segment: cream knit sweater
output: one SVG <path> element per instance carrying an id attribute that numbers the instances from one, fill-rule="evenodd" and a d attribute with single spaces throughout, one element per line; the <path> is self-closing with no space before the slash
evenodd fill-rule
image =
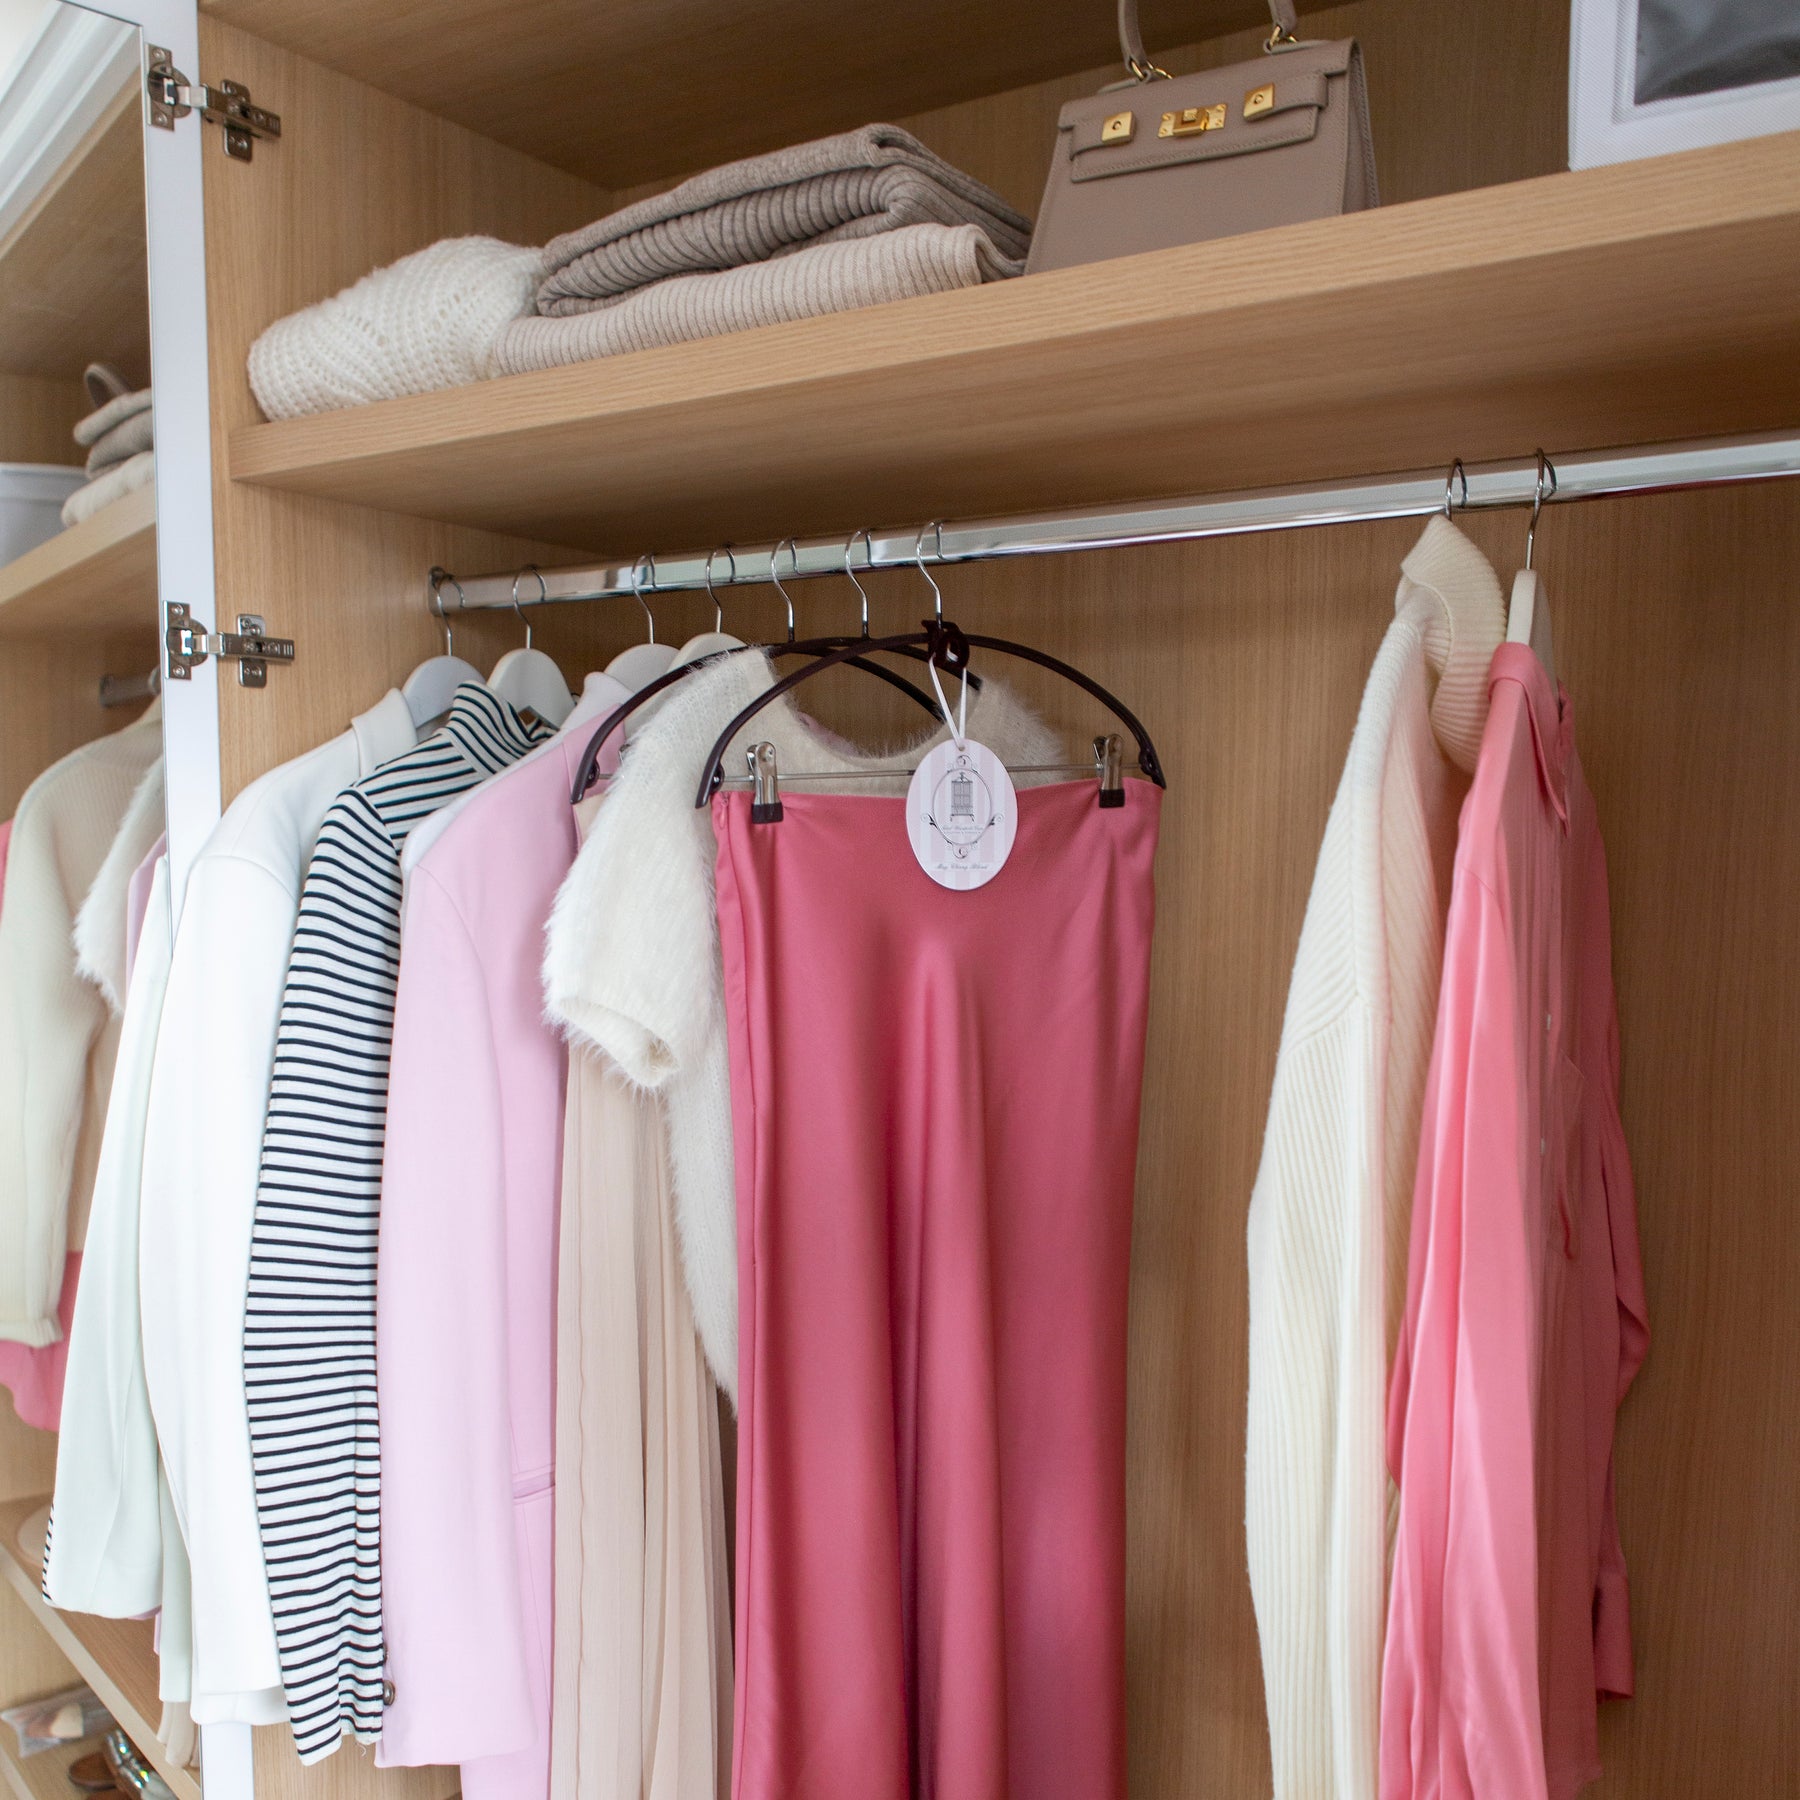
<path id="1" fill-rule="evenodd" d="M 1277 1800 L 1374 1800 L 1390 1490 L 1385 1465 L 1385 1382 L 1405 1290 L 1406 1258 L 1423 1089 L 1430 1055 L 1459 811 L 1486 721 L 1488 667 L 1506 628 L 1500 584 L 1480 551 L 1445 519 L 1434 519 L 1403 563 L 1394 619 L 1375 659 L 1318 860 L 1290 988 L 1261 1163 L 1249 1209 L 1250 1361 L 1245 1530 L 1263 1662 Z"/>
<path id="2" fill-rule="evenodd" d="M 73 751 L 36 780 L 20 801 L 10 843 L 5 911 L 0 914 L 0 1338 L 41 1346 L 61 1339 L 56 1310 L 67 1248 L 80 1246 L 117 1040 L 117 1026 L 99 989 L 79 974 L 73 934 L 76 914 L 99 873 L 140 783 L 161 750 L 160 708 L 154 705 L 143 720 Z"/>

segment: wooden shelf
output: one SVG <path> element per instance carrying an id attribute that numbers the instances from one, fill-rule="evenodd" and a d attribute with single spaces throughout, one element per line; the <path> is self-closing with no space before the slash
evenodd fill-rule
<path id="1" fill-rule="evenodd" d="M 137 627 L 153 635 L 157 617 L 155 490 L 153 484 L 126 495 L 0 568 L 0 637 L 43 636 Z"/>
<path id="2" fill-rule="evenodd" d="M 241 428 L 230 436 L 231 475 L 242 481 L 605 551 L 634 552 L 932 518 L 1168 496 L 1500 457 L 1790 426 L 1800 421 L 1800 133 L 1547 178 L 303 419 Z"/>
<path id="3" fill-rule="evenodd" d="M 22 375 L 76 377 L 95 359 L 117 363 L 131 380 L 148 380 L 148 301 L 141 107 L 135 84 L 119 98 L 68 159 L 29 211 L 0 243 L 0 369 Z"/>
<path id="4" fill-rule="evenodd" d="M 416 0 L 404 9 L 352 0 L 202 0 L 202 12 L 609 188 L 700 170 L 719 161 L 1112 62 L 1118 54 L 1112 11 L 1087 0 L 884 0 L 634 0 L 631 5 L 596 6 L 589 0 L 535 0 L 525 29 L 515 8 L 496 0 Z M 1146 41 L 1158 48 L 1268 22 L 1264 0 L 1144 0 Z M 630 105 L 596 104 L 596 94 L 628 78 Z"/>
<path id="5" fill-rule="evenodd" d="M 77 1792 L 67 1778 L 67 1769 L 82 1757 L 100 1750 L 99 1738 L 85 1738 L 23 1759 L 16 1753 L 16 1739 L 10 1731 L 0 1731 L 0 1775 L 4 1775 L 7 1788 L 17 1800 L 74 1800 Z"/>
<path id="6" fill-rule="evenodd" d="M 165 1754 L 154 1732 L 162 1711 L 158 1695 L 158 1664 L 153 1645 L 153 1628 L 149 1620 L 115 1620 L 58 1611 L 45 1602 L 41 1589 L 41 1544 L 46 1498 L 0 1502 L 0 1572 L 23 1600 L 32 1615 L 97 1694 L 125 1732 L 181 1800 L 201 1800 L 201 1785 L 194 1771 L 174 1765 Z M 20 1547 L 20 1530 L 30 1523 L 37 1548 L 35 1554 Z"/>

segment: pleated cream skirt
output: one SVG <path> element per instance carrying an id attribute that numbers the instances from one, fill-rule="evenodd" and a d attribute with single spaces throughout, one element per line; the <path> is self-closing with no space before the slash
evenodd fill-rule
<path id="1" fill-rule="evenodd" d="M 567 1101 L 559 1263 L 556 1453 L 554 1692 L 551 1800 L 719 1800 L 728 1793 L 731 1773 L 732 1647 L 717 1393 L 696 1339 L 674 1228 L 664 1126 L 654 1099 L 630 1088 L 607 1058 L 572 1048 Z"/>

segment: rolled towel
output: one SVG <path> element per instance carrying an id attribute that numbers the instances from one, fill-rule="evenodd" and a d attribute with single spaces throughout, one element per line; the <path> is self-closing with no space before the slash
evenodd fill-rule
<path id="1" fill-rule="evenodd" d="M 111 502 L 152 482 L 154 478 L 154 451 L 143 451 L 114 466 L 69 495 L 62 507 L 61 520 L 65 528 L 81 522 Z"/>
<path id="2" fill-rule="evenodd" d="M 151 388 L 117 395 L 80 420 L 74 428 L 73 437 L 78 446 L 90 448 L 110 433 L 131 420 L 150 413 L 152 402 Z"/>
<path id="3" fill-rule="evenodd" d="M 260 335 L 249 352 L 248 375 L 254 395 L 268 419 L 284 419 L 466 384 L 489 376 L 495 342 L 506 323 L 530 312 L 543 265 L 541 251 L 481 236 L 443 240 L 371 273 L 338 294 L 277 321 Z"/>
<path id="4" fill-rule="evenodd" d="M 595 309 L 664 279 L 755 264 L 820 244 L 866 238 L 914 225 L 977 226 L 988 235 L 1002 259 L 1023 259 L 1030 242 L 1030 222 L 979 181 L 952 166 L 898 126 L 877 124 L 720 167 L 550 242 L 536 309 L 543 316 L 562 317 Z"/>
<path id="5" fill-rule="evenodd" d="M 153 443 L 153 413 L 147 408 L 134 414 L 108 431 L 91 446 L 86 465 L 86 473 L 91 478 L 143 451 L 150 449 Z"/>
<path id="6" fill-rule="evenodd" d="M 601 310 L 554 318 L 528 317 L 509 324 L 499 336 L 495 373 L 521 373 L 980 284 L 1022 273 L 1023 261 L 1001 257 L 986 232 L 972 225 L 913 225 L 875 238 L 820 244 L 768 262 L 661 281 Z"/>

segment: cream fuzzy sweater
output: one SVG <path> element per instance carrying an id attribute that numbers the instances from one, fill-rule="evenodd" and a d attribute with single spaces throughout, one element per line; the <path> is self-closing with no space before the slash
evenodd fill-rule
<path id="1" fill-rule="evenodd" d="M 1264 1672 L 1277 1800 L 1375 1800 L 1380 1679 L 1390 1490 L 1385 1464 L 1385 1382 L 1402 1303 L 1422 1097 L 1432 1041 L 1458 817 L 1486 722 L 1488 666 L 1506 628 L 1500 584 L 1481 552 L 1446 520 L 1434 519 L 1403 564 L 1394 617 L 1375 659 L 1318 859 L 1290 988 L 1261 1163 L 1249 1210 L 1250 1362 L 1245 1528 Z"/>
<path id="2" fill-rule="evenodd" d="M 697 1330 L 715 1380 L 735 1400 L 737 1388 L 737 1227 L 727 1028 L 714 889 L 715 841 L 709 812 L 693 806 L 703 762 L 721 728 L 776 679 L 767 656 L 744 651 L 687 676 L 631 741 L 548 922 L 544 972 L 548 1015 L 572 1037 L 607 1054 L 632 1083 L 659 1095 L 668 1133 L 678 1235 Z M 772 741 L 783 770 L 845 772 L 912 762 L 942 728 L 889 755 L 861 759 L 807 721 L 784 697 L 761 712 L 728 753 L 727 770 L 741 772 L 749 743 Z M 1054 734 L 998 682 L 988 677 L 969 703 L 967 732 L 1012 764 L 1055 764 L 1065 755 Z M 833 782 L 831 792 L 901 792 L 890 780 L 866 789 L 856 782 Z"/>
<path id="3" fill-rule="evenodd" d="M 10 842 L 5 909 L 0 915 L 0 1338 L 41 1346 L 61 1339 L 57 1310 L 66 1250 L 81 1243 L 118 1031 L 100 991 L 79 973 L 73 934 L 76 914 L 100 873 L 139 785 L 161 750 L 160 708 L 154 706 L 143 720 L 77 749 L 39 777 L 21 798 Z"/>

